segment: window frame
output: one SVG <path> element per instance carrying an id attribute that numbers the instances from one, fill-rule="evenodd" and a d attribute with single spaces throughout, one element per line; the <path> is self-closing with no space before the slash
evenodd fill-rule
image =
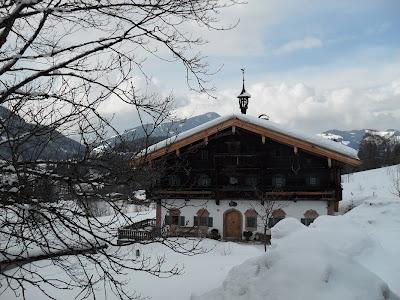
<path id="1" fill-rule="evenodd" d="M 272 186 L 276 188 L 282 188 L 286 186 L 286 177 L 282 174 L 275 174 L 272 178 Z M 281 184 L 277 184 L 277 179 L 282 179 Z"/>

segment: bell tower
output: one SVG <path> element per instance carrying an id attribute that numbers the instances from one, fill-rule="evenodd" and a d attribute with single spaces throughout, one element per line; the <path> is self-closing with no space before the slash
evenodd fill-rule
<path id="1" fill-rule="evenodd" d="M 242 114 L 246 114 L 246 112 L 248 108 L 249 98 L 251 98 L 251 96 L 245 89 L 245 80 L 244 75 L 245 69 L 243 68 L 241 69 L 242 73 L 243 81 L 242 90 L 240 94 L 237 98 L 239 99 L 239 103 L 240 109 Z"/>

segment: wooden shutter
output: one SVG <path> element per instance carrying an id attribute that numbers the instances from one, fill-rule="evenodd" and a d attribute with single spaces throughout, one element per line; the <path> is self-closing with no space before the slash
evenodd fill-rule
<path id="1" fill-rule="evenodd" d="M 208 227 L 213 227 L 213 218 L 212 217 L 208 217 Z"/>
<path id="2" fill-rule="evenodd" d="M 193 224 L 194 226 L 198 226 L 198 217 L 196 216 L 194 216 Z"/>
<path id="3" fill-rule="evenodd" d="M 181 226 L 185 226 L 185 217 L 184 216 L 180 216 L 180 220 L 179 225 Z"/>

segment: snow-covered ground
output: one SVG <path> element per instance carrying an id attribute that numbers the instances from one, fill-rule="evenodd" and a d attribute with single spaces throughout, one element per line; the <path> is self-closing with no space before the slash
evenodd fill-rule
<path id="1" fill-rule="evenodd" d="M 305 227 L 295 219 L 287 218 L 274 227 L 272 233 L 272 245 L 265 254 L 260 246 L 208 240 L 202 241 L 202 247 L 210 251 L 196 256 L 186 256 L 174 252 L 164 246 L 155 244 L 140 246 L 141 254 L 154 257 L 166 255 L 167 261 L 166 266 L 177 265 L 184 268 L 184 274 L 168 278 L 157 278 L 146 273 L 130 272 L 127 275 L 129 290 L 154 299 L 205 299 L 244 299 L 248 300 L 257 299 L 372 299 L 400 299 L 400 216 L 400 198 L 396 198 L 392 192 L 392 175 L 396 171 L 395 167 L 367 171 L 344 176 L 343 212 L 351 206 L 356 207 L 343 215 L 335 216 L 321 216 L 309 227 Z M 63 273 L 48 261 L 32 263 L 32 268 L 39 268 L 42 275 L 51 275 L 63 278 Z M 54 291 L 57 299 L 73 299 L 79 291 Z M 40 292 L 30 287 L 27 292 L 28 299 L 47 299 Z M 105 294 L 101 284 L 96 292 L 98 299 L 116 299 L 109 291 Z M 0 299 L 16 299 L 9 290 L 0 295 Z M 126 250 L 137 250 L 136 246 L 129 246 Z"/>
<path id="2" fill-rule="evenodd" d="M 340 212 L 341 214 L 369 199 L 388 198 L 394 198 L 393 178 L 400 175 L 400 165 L 397 166 L 385 167 L 372 170 L 348 174 L 342 176 L 343 194 L 343 201 L 340 202 Z"/>

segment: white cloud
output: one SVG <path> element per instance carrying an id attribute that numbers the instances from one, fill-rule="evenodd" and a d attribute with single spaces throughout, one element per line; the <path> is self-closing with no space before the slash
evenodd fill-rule
<path id="1" fill-rule="evenodd" d="M 319 48 L 323 46 L 323 44 L 321 40 L 317 38 L 313 37 L 304 37 L 306 38 L 295 40 L 293 40 L 286 43 L 280 47 L 275 51 L 275 54 L 282 54 L 294 52 L 300 50 L 310 49 L 315 48 Z"/>
<path id="2" fill-rule="evenodd" d="M 400 78 L 381 87 L 368 89 L 343 88 L 331 90 L 318 91 L 314 88 L 301 83 L 293 84 L 284 83 L 273 85 L 262 82 L 249 86 L 248 90 L 252 96 L 250 100 L 248 113 L 257 116 L 263 113 L 269 115 L 272 121 L 309 132 L 315 133 L 334 128 L 343 129 L 372 128 L 382 129 L 393 128 L 400 128 L 400 110 L 399 106 L 400 96 Z M 238 113 L 239 109 L 237 99 L 238 90 L 224 90 L 219 93 L 217 100 L 210 100 L 201 95 L 191 95 L 189 104 L 176 110 L 178 115 L 194 115 L 210 111 L 214 111 L 221 114 Z"/>

